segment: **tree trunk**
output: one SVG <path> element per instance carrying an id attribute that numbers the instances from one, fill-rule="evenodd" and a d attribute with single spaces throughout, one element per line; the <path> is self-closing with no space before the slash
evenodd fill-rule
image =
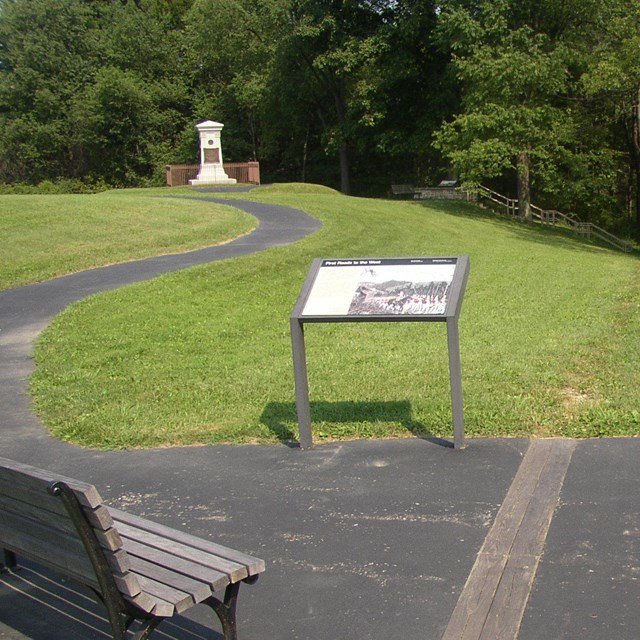
<path id="1" fill-rule="evenodd" d="M 346 113 L 347 109 L 346 100 L 346 91 L 345 84 L 343 79 L 338 79 L 336 88 L 333 93 L 334 97 L 336 112 L 341 139 L 339 145 L 340 178 L 341 182 L 341 192 L 346 195 L 351 195 L 350 183 L 349 151 L 346 136 Z"/>
<path id="2" fill-rule="evenodd" d="M 309 130 L 309 124 L 307 127 L 303 147 L 302 161 L 301 174 L 301 180 L 304 184 L 306 181 L 306 169 L 308 157 L 308 152 Z"/>
<path id="3" fill-rule="evenodd" d="M 635 181 L 635 214 L 636 234 L 640 238 L 640 87 L 638 87 L 633 107 L 632 126 L 632 174 Z"/>
<path id="4" fill-rule="evenodd" d="M 531 162 L 529 154 L 526 150 L 518 155 L 517 172 L 517 185 L 518 207 L 518 213 L 520 218 L 528 222 L 532 221 L 530 183 Z"/>
<path id="5" fill-rule="evenodd" d="M 350 179 L 349 156 L 347 142 L 341 142 L 339 150 L 340 164 L 341 192 L 346 195 L 350 195 L 351 191 L 350 186 Z"/>

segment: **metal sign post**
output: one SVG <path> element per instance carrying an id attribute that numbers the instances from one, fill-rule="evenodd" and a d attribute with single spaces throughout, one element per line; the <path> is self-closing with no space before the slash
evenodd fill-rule
<path id="1" fill-rule="evenodd" d="M 454 440 L 454 449 L 464 448 L 464 428 L 458 320 L 469 271 L 468 256 L 444 257 L 337 259 L 315 259 L 290 317 L 297 414 L 301 449 L 307 449 L 313 446 L 304 332 L 304 323 L 332 322 L 446 322 Z"/>

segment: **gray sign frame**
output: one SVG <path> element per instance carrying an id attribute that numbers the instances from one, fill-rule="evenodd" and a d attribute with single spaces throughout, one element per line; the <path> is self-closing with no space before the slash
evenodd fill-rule
<path id="1" fill-rule="evenodd" d="M 342 322 L 446 322 L 454 440 L 454 449 L 464 448 L 464 423 L 458 321 L 471 263 L 468 256 L 442 257 L 421 257 L 397 258 L 314 259 L 290 317 L 297 415 L 298 419 L 300 449 L 309 449 L 313 447 L 304 329 L 305 323 Z M 423 312 L 419 309 L 405 312 L 406 307 L 373 312 L 349 311 L 354 305 L 347 307 L 348 297 L 355 299 L 356 295 L 363 295 L 361 282 L 353 280 L 356 267 L 360 272 L 398 269 L 395 273 L 428 273 L 447 273 L 446 295 L 439 299 L 438 312 Z M 332 285 L 340 281 L 340 272 L 334 277 L 331 269 L 348 270 L 350 281 L 344 291 L 338 292 Z M 342 297 L 338 305 L 331 305 L 331 297 Z"/>

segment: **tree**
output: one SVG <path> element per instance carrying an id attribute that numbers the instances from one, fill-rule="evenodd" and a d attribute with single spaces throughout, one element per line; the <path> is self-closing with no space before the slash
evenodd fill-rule
<path id="1" fill-rule="evenodd" d="M 2 0 L 0 15 L 0 181 L 36 181 L 73 173 L 72 125 L 68 117 L 69 104 L 90 80 L 99 54 L 96 44 L 96 20 L 90 6 L 80 0 Z"/>
<path id="2" fill-rule="evenodd" d="M 146 86 L 135 73 L 111 67 L 104 67 L 98 71 L 94 82 L 86 88 L 76 106 L 77 127 L 76 131 L 78 148 L 82 149 L 84 160 L 83 173 L 94 179 L 101 179 L 113 185 L 133 185 L 141 175 L 149 174 L 153 166 L 150 148 L 152 139 L 149 134 L 151 129 L 153 100 Z"/>
<path id="3" fill-rule="evenodd" d="M 260 154 L 262 129 L 262 111 L 270 78 L 274 54 L 278 41 L 285 34 L 288 0 L 196 0 L 185 19 L 187 25 L 186 34 L 188 64 L 192 70 L 195 114 L 198 118 L 220 120 L 225 124 L 225 154 L 238 160 L 257 159 Z M 192 122 L 189 128 L 192 136 L 194 131 Z"/>
<path id="4" fill-rule="evenodd" d="M 628 209 L 634 211 L 636 233 L 640 235 L 640 59 L 637 54 L 640 49 L 640 2 L 636 0 L 612 0 L 602 4 L 595 20 L 597 37 L 593 38 L 589 53 L 589 65 L 581 78 L 586 100 L 585 107 L 595 114 L 594 119 L 610 131 L 605 143 L 611 153 L 618 153 L 626 159 L 626 167 L 620 173 L 625 176 L 624 190 Z"/>
<path id="5" fill-rule="evenodd" d="M 445 120 L 458 110 L 460 103 L 458 84 L 448 65 L 450 58 L 448 48 L 441 46 L 434 36 L 440 11 L 438 2 L 421 0 L 403 0 L 394 3 L 393 12 L 387 19 L 381 32 L 386 46 L 376 65 L 379 70 L 379 79 L 375 91 L 376 110 L 380 114 L 375 131 L 375 144 L 386 160 L 387 177 L 393 176 L 395 182 L 419 182 L 426 183 L 440 180 L 448 169 L 432 146 L 433 134 Z"/>
<path id="6" fill-rule="evenodd" d="M 451 161 L 467 185 L 474 186 L 486 179 L 502 175 L 512 169 L 516 174 L 520 216 L 530 220 L 531 187 L 533 178 L 543 183 L 557 170 L 558 164 L 570 154 L 574 131 L 572 118 L 563 101 L 568 92 L 571 75 L 569 71 L 570 52 L 562 40 L 562 33 L 572 22 L 565 17 L 570 0 L 561 5 L 552 0 L 545 2 L 518 2 L 514 0 L 481 0 L 476 3 L 449 2 L 445 4 L 441 24 L 441 32 L 451 45 L 454 65 L 463 88 L 463 111 L 442 126 L 436 137 L 436 145 Z M 567 25 L 561 28 L 560 10 Z"/>
<path id="7" fill-rule="evenodd" d="M 370 78 L 384 43 L 379 37 L 380 27 L 384 24 L 386 3 L 367 2 L 362 0 L 292 0 L 287 33 L 278 46 L 275 72 L 281 82 L 295 77 L 298 92 L 288 104 L 288 111 L 294 109 L 307 116 L 307 133 L 315 123 L 320 125 L 324 149 L 329 154 L 336 154 L 339 160 L 341 192 L 351 192 L 351 152 L 363 128 L 367 128 L 376 117 L 368 100 L 371 90 Z"/>
<path id="8" fill-rule="evenodd" d="M 171 149 L 177 146 L 186 120 L 192 121 L 192 107 L 182 43 L 182 17 L 192 1 L 142 0 L 135 2 L 114 2 L 108 0 L 0 0 L 0 180 L 37 182 L 46 178 L 75 177 L 114 180 L 120 185 L 163 173 Z"/>
<path id="9" fill-rule="evenodd" d="M 104 83 L 107 77 L 114 79 L 114 70 L 121 71 L 120 80 L 111 85 L 125 102 L 119 107 L 112 102 L 111 116 L 115 116 L 118 110 L 122 111 L 126 120 L 134 119 L 139 127 L 140 143 L 145 155 L 134 163 L 128 158 L 128 181 L 134 178 L 130 168 L 137 165 L 138 179 L 152 177 L 159 180 L 165 176 L 165 165 L 183 152 L 185 128 L 189 128 L 190 138 L 193 139 L 193 78 L 188 62 L 185 22 L 193 0 L 140 0 L 135 3 L 108 2 L 102 8 L 100 15 L 101 30 L 100 35 L 101 60 L 96 69 L 95 82 Z M 111 138 L 111 145 L 116 149 L 130 148 L 130 141 L 124 125 L 121 131 L 128 139 Z M 146 111 L 142 114 L 127 114 L 126 109 L 129 102 L 131 106 L 142 99 Z M 78 129 L 88 131 L 80 121 Z M 189 148 L 188 160 L 194 157 Z M 104 70 L 109 70 L 107 76 L 100 74 Z"/>

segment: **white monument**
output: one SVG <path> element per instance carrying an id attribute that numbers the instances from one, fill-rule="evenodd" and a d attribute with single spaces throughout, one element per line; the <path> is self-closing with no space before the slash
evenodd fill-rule
<path id="1" fill-rule="evenodd" d="M 222 161 L 221 138 L 221 131 L 224 126 L 224 124 L 208 120 L 195 125 L 199 133 L 201 153 L 200 156 L 200 169 L 196 178 L 189 181 L 190 185 L 227 184 L 236 184 L 237 180 L 228 177 L 224 170 Z"/>

